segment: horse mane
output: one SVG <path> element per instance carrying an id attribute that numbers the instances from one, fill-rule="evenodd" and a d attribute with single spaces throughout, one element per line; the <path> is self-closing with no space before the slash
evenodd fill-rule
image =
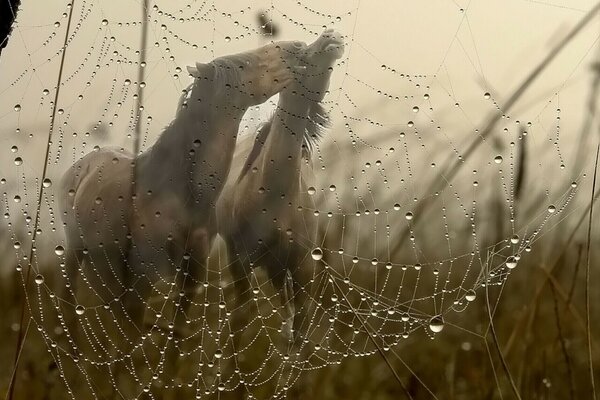
<path id="1" fill-rule="evenodd" d="M 306 159 L 310 158 L 314 149 L 323 137 L 327 128 L 330 127 L 330 115 L 321 103 L 313 103 L 309 109 L 307 125 L 303 135 L 302 150 L 302 157 Z M 257 132 L 253 146 L 239 175 L 237 181 L 239 183 L 250 169 L 260 154 L 268 137 L 271 130 L 273 119 L 275 115 L 273 114 L 268 121 L 260 125 Z"/>
<path id="2" fill-rule="evenodd" d="M 326 129 L 330 127 L 331 123 L 330 116 L 328 112 L 320 102 L 311 105 L 308 116 L 308 122 L 303 139 L 303 157 L 309 159 L 316 146 L 324 136 Z"/>
<path id="3" fill-rule="evenodd" d="M 245 52 L 241 53 L 219 57 L 207 64 L 213 67 L 213 75 L 210 80 L 214 91 L 213 95 L 220 95 L 228 83 L 233 87 L 239 87 L 241 83 L 241 71 L 246 65 L 250 65 L 258 62 L 259 56 L 251 52 Z M 195 78 L 186 88 L 182 90 L 182 94 L 179 99 L 176 114 L 177 117 L 181 111 L 186 108 L 189 100 L 196 85 L 200 83 L 200 79 Z"/>
<path id="4" fill-rule="evenodd" d="M 206 86 L 201 86 L 208 81 L 210 89 L 209 88 L 211 98 L 218 98 L 225 94 L 225 89 L 228 85 L 241 91 L 242 76 L 243 70 L 247 65 L 254 65 L 259 62 L 260 56 L 252 51 L 229 55 L 216 58 L 202 67 L 212 69 L 212 73 L 209 72 L 210 77 L 200 78 L 194 75 L 194 79 L 183 91 L 179 98 L 176 113 L 173 119 L 163 130 L 150 150 L 154 150 L 161 148 L 170 151 L 181 151 L 175 148 L 172 142 L 178 140 L 176 135 L 165 134 L 173 129 L 178 129 L 177 125 L 186 121 L 184 110 L 188 109 L 188 102 L 194 98 L 200 96 L 194 91 L 199 90 L 207 90 Z M 149 151 L 147 155 L 142 155 L 142 157 L 151 157 L 151 152 Z"/>

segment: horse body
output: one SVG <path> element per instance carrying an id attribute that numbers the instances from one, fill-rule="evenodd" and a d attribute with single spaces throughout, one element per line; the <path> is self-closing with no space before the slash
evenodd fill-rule
<path id="1" fill-rule="evenodd" d="M 200 64 L 188 69 L 195 81 L 183 97 L 176 117 L 150 149 L 136 157 L 126 151 L 115 149 L 102 149 L 88 154 L 72 166 L 63 176 L 61 207 L 67 240 L 66 277 L 75 304 L 79 304 L 76 286 L 78 271 L 83 275 L 89 289 L 98 300 L 83 305 L 90 307 L 124 302 L 129 326 L 138 331 L 153 283 L 160 279 L 176 277 L 182 291 L 189 292 L 199 281 L 214 233 L 214 207 L 228 175 L 240 121 L 245 111 L 253 105 L 259 104 L 280 91 L 292 81 L 297 58 L 297 45 L 293 42 L 276 42 L 250 52 L 218 58 L 207 64 Z M 175 306 L 182 305 L 183 316 L 189 300 L 185 295 Z"/>
<path id="2" fill-rule="evenodd" d="M 302 182 L 302 163 L 306 162 L 313 142 L 317 139 L 326 120 L 325 112 L 320 104 L 328 88 L 333 63 L 343 54 L 343 43 L 340 35 L 328 29 L 306 49 L 306 67 L 291 86 L 282 91 L 273 117 L 260 129 L 251 148 L 246 142 L 239 145 L 234 160 L 234 169 L 217 204 L 218 231 L 226 243 L 239 305 L 248 302 L 250 298 L 249 271 L 254 267 L 263 266 L 276 290 L 280 291 L 285 314 L 286 332 L 289 338 L 297 338 L 302 318 L 298 316 L 304 304 L 303 285 L 307 271 L 301 267 L 307 254 L 306 246 L 311 246 L 316 234 L 309 221 L 304 220 L 297 210 L 301 193 L 306 191 Z M 234 327 L 239 337 L 247 319 L 247 312 L 234 313 Z"/>

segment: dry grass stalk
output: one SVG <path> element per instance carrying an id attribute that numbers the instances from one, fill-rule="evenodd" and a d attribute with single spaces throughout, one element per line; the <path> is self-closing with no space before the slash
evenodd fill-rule
<path id="1" fill-rule="evenodd" d="M 31 242 L 31 246 L 28 260 L 26 276 L 24 284 L 24 295 L 25 297 L 31 280 L 31 265 L 33 259 L 40 216 L 41 206 L 44 193 L 44 185 L 41 183 L 46 179 L 47 173 L 48 160 L 55 124 L 55 120 L 58 107 L 58 103 L 66 54 L 75 1 L 73 0 L 70 7 L 67 25 L 62 50 L 61 60 L 57 79 L 56 90 L 53 106 L 43 166 L 42 176 L 40 180 L 39 194 L 37 199 L 35 219 Z M 13 371 L 8 391 L 7 400 L 12 400 L 14 395 L 14 390 L 20 356 L 24 343 L 23 325 L 25 320 L 26 310 L 26 301 L 22 301 L 18 336 L 16 346 L 15 358 L 13 364 Z"/>
<path id="2" fill-rule="evenodd" d="M 589 371 L 592 394 L 592 398 L 596 400 L 595 380 L 593 368 L 592 345 L 590 322 L 590 299 L 589 295 L 590 281 L 590 255 L 591 235 L 593 212 L 593 208 L 595 201 L 595 193 L 598 162 L 598 158 L 600 154 L 600 143 L 597 148 L 594 170 L 593 181 L 591 195 L 589 214 L 589 219 L 587 237 L 587 246 L 586 255 L 587 259 L 586 270 L 586 287 L 585 291 L 586 305 L 586 323 L 587 333 L 588 355 Z"/>

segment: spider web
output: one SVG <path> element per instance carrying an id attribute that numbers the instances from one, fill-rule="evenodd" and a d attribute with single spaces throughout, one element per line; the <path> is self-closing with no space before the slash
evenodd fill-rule
<path id="1" fill-rule="evenodd" d="M 24 322 L 39 332 L 71 398 L 101 398 L 114 391 L 127 398 L 161 398 L 162 393 L 180 391 L 196 398 L 239 391 L 256 398 L 283 398 L 307 375 L 351 357 L 401 357 L 403 343 L 410 337 L 437 339 L 449 328 L 480 336 L 462 316 L 470 304 L 497 292 L 499 300 L 508 277 L 519 272 L 522 259 L 534 256 L 536 243 L 582 208 L 588 197 L 577 195 L 588 176 L 575 147 L 561 139 L 566 126 L 574 130 L 585 98 L 581 68 L 596 40 L 589 35 L 574 43 L 568 59 L 550 70 L 548 78 L 512 112 L 501 108 L 505 90 L 495 90 L 482 64 L 483 45 L 472 32 L 479 24 L 468 16 L 471 2 L 453 2 L 440 8 L 455 15 L 452 31 L 432 53 L 419 48 L 415 37 L 399 43 L 400 58 L 384 46 L 372 45 L 383 29 L 362 27 L 366 5 L 359 1 L 331 4 L 316 2 L 265 2 L 249 6 L 240 1 L 153 2 L 146 13 L 149 34 L 143 83 L 138 81 L 141 23 L 139 3 L 122 5 L 96 0 L 46 6 L 48 13 L 36 14 L 24 8 L 3 59 L 0 107 L 3 244 L 20 279 L 30 320 Z M 124 328 L 131 322 L 119 294 L 109 306 L 85 302 L 85 294 L 71 292 L 78 304 L 62 296 L 73 285 L 64 269 L 68 249 L 57 202 L 59 177 L 71 165 L 90 151 L 109 145 L 133 149 L 136 125 L 141 128 L 141 150 L 149 148 L 172 118 L 181 95 L 190 82 L 185 66 L 256 47 L 271 41 L 269 24 L 276 24 L 286 38 L 313 41 L 326 26 L 343 34 L 348 49 L 335 66 L 325 105 L 332 124 L 302 169 L 307 188 L 292 207 L 295 217 L 316 228 L 313 234 L 296 238 L 309 279 L 303 284 L 300 341 L 286 339 L 286 306 L 259 266 L 249 273 L 252 294 L 247 302 L 239 305 L 226 246 L 219 238 L 214 244 L 203 280 L 196 282 L 194 294 L 182 291 L 177 270 L 152 282 L 152 297 L 145 300 L 147 326 L 132 334 Z M 260 123 L 268 119 L 278 100 L 274 98 L 248 112 L 240 127 L 239 142 L 251 140 Z M 486 115 L 504 113 L 491 136 L 480 134 Z M 95 289 L 88 269 L 79 269 L 81 291 L 93 296 Z M 183 327 L 174 323 L 183 297 L 191 302 Z M 383 14 L 381 23 L 390 35 L 406 36 L 405 28 L 392 25 Z M 231 326 L 235 313 L 246 313 L 249 321 L 240 332 Z M 57 74 L 63 52 L 67 52 L 57 105 Z M 480 143 L 475 156 L 464 152 L 472 142 Z M 143 110 L 136 99 L 143 87 Z M 48 129 L 53 114 L 54 126 L 48 143 Z M 233 346 L 236 334 L 242 337 L 239 348 Z M 63 47 L 68 18 L 73 19 Z M 455 174 L 448 174 L 453 164 L 459 165 Z M 79 333 L 76 338 L 71 322 L 77 324 Z M 443 186 L 429 186 L 439 178 Z"/>

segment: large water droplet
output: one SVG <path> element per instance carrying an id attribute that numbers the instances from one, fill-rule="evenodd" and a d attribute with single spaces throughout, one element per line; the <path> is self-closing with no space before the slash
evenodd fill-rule
<path id="1" fill-rule="evenodd" d="M 430 330 L 435 333 L 441 332 L 443 330 L 444 326 L 444 322 L 441 316 L 436 316 L 432 318 L 431 319 L 429 325 Z"/>
<path id="2" fill-rule="evenodd" d="M 475 290 L 471 289 L 469 290 L 468 290 L 465 296 L 465 299 L 470 302 L 474 301 L 476 298 L 476 294 Z"/>
<path id="3" fill-rule="evenodd" d="M 317 261 L 322 259 L 323 257 L 323 252 L 321 248 L 318 247 L 314 249 L 313 250 L 311 253 L 311 257 L 315 260 Z"/>
<path id="4" fill-rule="evenodd" d="M 510 269 L 512 269 L 516 267 L 517 265 L 517 259 L 513 256 L 511 256 L 507 258 L 506 262 L 506 266 Z"/>
<path id="5" fill-rule="evenodd" d="M 35 283 L 39 285 L 41 285 L 44 281 L 44 277 L 40 274 L 38 274 L 35 278 Z"/>
<path id="6" fill-rule="evenodd" d="M 61 245 L 55 247 L 55 254 L 59 256 L 65 255 L 64 254 L 65 250 L 64 249 Z"/>
<path id="7" fill-rule="evenodd" d="M 75 309 L 76 314 L 79 315 L 83 315 L 85 312 L 85 308 L 81 305 L 77 305 Z"/>

